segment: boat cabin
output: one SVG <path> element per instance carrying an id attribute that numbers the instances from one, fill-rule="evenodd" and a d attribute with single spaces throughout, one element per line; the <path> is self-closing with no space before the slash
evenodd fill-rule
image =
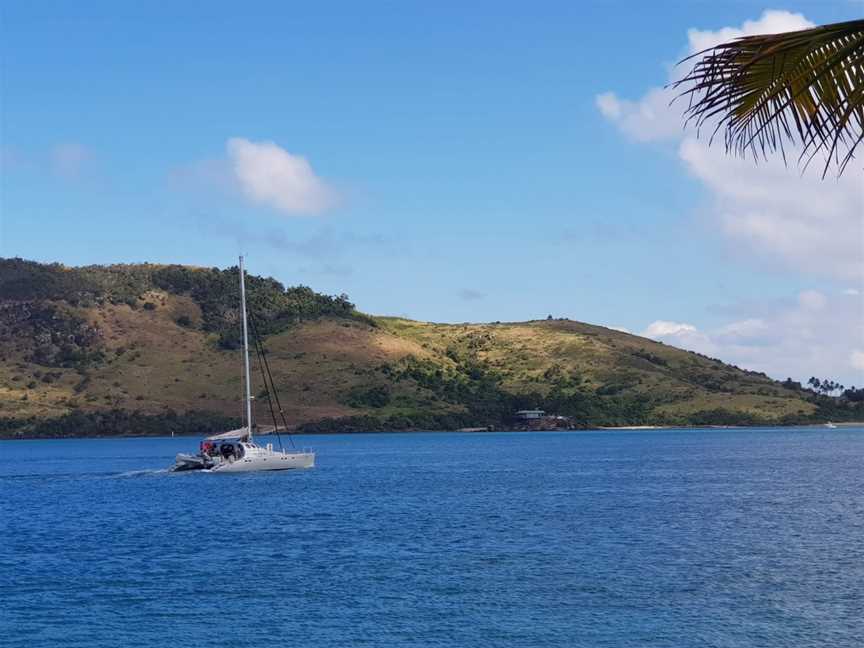
<path id="1" fill-rule="evenodd" d="M 215 441 L 205 440 L 200 443 L 200 451 L 202 455 L 213 458 L 220 457 L 224 459 L 241 459 L 245 454 L 245 447 L 246 443 L 241 442 L 238 440 L 219 440 Z"/>
<path id="2" fill-rule="evenodd" d="M 241 459 L 249 453 L 249 451 L 259 447 L 250 441 L 246 427 L 205 438 L 200 445 L 200 454 L 205 457 L 214 458 L 218 457 L 224 460 L 232 461 Z"/>

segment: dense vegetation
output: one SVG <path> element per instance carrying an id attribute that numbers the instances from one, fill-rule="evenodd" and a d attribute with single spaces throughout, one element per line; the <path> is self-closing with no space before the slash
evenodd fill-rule
<path id="1" fill-rule="evenodd" d="M 32 341 L 32 349 L 28 359 L 34 363 L 46 367 L 82 369 L 92 364 L 97 364 L 104 360 L 104 354 L 98 343 L 98 331 L 84 319 L 64 305 L 50 302 L 29 302 L 10 302 L 0 306 L 0 341 L 24 338 Z"/>
<path id="2" fill-rule="evenodd" d="M 439 400 L 447 403 L 464 405 L 467 410 L 469 424 L 503 426 L 512 420 L 513 412 L 524 409 L 542 409 L 547 412 L 604 425 L 642 424 L 647 421 L 652 404 L 649 399 L 630 394 L 621 394 L 617 385 L 607 385 L 596 389 L 584 388 L 579 378 L 567 375 L 556 364 L 544 372 L 543 390 L 530 388 L 519 392 L 508 391 L 504 386 L 505 375 L 475 355 L 461 356 L 451 348 L 449 357 L 455 360 L 452 368 L 446 371 L 433 361 L 421 361 L 413 357 L 408 358 L 395 371 L 389 367 L 381 369 L 397 382 L 410 379 L 431 392 Z"/>
<path id="3" fill-rule="evenodd" d="M 172 293 L 191 296 L 201 308 L 203 329 L 218 334 L 220 343 L 225 349 L 239 348 L 240 340 L 239 313 L 237 296 L 238 268 L 201 270 L 178 266 L 167 266 L 156 269 L 152 275 L 153 286 Z M 283 331 L 301 321 L 325 316 L 348 317 L 356 315 L 354 307 L 345 294 L 333 297 L 320 294 L 305 286 L 300 286 L 286 289 L 275 279 L 247 275 L 247 290 L 249 311 L 254 314 L 255 327 L 262 337 Z"/>
<path id="4" fill-rule="evenodd" d="M 171 410 L 161 414 L 147 414 L 135 411 L 111 409 L 103 411 L 75 411 L 59 417 L 47 419 L 0 419 L 0 435 L 40 438 L 63 438 L 97 436 L 158 436 L 181 435 L 208 435 L 218 431 L 235 429 L 243 425 L 240 419 L 210 412 L 196 411 L 178 413 Z"/>
<path id="5" fill-rule="evenodd" d="M 69 268 L 59 264 L 46 265 L 20 259 L 0 259 L 0 301 L 64 301 L 73 306 L 87 307 L 108 302 L 112 304 L 126 304 L 132 308 L 155 309 L 155 303 L 146 300 L 148 291 L 159 290 L 172 294 L 190 296 L 201 309 L 203 330 L 217 334 L 219 343 L 225 348 L 237 348 L 240 336 L 238 312 L 238 268 L 218 269 L 193 268 L 176 265 L 163 266 L 147 264 L 99 266 Z M 346 295 L 332 296 L 322 295 L 305 286 L 286 288 L 276 279 L 247 275 L 247 290 L 250 312 L 254 312 L 259 333 L 264 336 L 280 332 L 301 321 L 327 316 L 362 318 Z M 187 318 L 180 325 L 190 326 L 191 321 Z"/>
<path id="6" fill-rule="evenodd" d="M 427 413 L 416 413 L 411 415 L 397 414 L 385 416 L 359 415 L 334 418 L 326 418 L 301 424 L 298 428 L 299 433 L 313 433 L 317 434 L 328 433 L 379 432 L 414 430 L 434 431 L 453 430 L 478 425 L 477 421 L 472 415 L 456 413 L 441 414 Z"/>

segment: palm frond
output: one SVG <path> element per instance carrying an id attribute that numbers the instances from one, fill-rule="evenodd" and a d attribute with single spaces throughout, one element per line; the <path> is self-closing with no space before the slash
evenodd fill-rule
<path id="1" fill-rule="evenodd" d="M 693 55 L 681 62 L 696 61 L 689 73 L 673 85 L 689 101 L 685 113 L 688 123 L 694 123 L 698 130 L 713 126 L 712 138 L 723 129 L 727 151 L 745 155 L 750 151 L 756 158 L 778 150 L 786 159 L 786 146 L 793 142 L 801 146 L 799 161 L 807 165 L 819 152 L 825 156 L 824 176 L 834 163 L 841 175 L 864 137 L 864 19 L 785 33 L 743 37 Z"/>

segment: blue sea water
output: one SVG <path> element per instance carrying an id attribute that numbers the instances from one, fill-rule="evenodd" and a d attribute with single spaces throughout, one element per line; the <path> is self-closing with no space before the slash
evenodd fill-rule
<path id="1" fill-rule="evenodd" d="M 170 474 L 164 471 L 177 451 L 194 450 L 198 440 L 178 438 L 0 442 L 0 643 L 4 646 L 336 646 L 787 647 L 864 645 L 864 428 L 467 434 L 450 433 L 323 436 L 302 439 L 318 451 L 318 467 L 306 472 L 240 475 Z"/>

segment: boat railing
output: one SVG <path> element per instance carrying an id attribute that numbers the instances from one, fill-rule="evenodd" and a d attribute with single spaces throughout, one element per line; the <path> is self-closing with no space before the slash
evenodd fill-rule
<path id="1" fill-rule="evenodd" d="M 298 448 L 284 449 L 282 452 L 289 455 L 296 454 L 314 454 L 314 449 L 306 447 Z"/>

